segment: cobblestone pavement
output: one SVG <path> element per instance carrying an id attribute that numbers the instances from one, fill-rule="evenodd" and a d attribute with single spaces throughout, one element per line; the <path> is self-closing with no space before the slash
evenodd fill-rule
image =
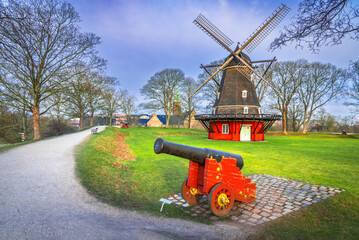
<path id="1" fill-rule="evenodd" d="M 242 203 L 235 201 L 232 209 L 229 215 L 233 222 L 237 222 L 241 224 L 257 225 L 266 222 L 270 221 L 292 212 L 297 211 L 302 208 L 309 205 L 320 201 L 346 190 L 336 188 L 312 184 L 307 182 L 303 182 L 290 179 L 284 178 L 261 174 L 247 175 L 247 177 L 257 184 L 257 196 L 256 200 L 250 203 Z M 220 219 L 212 213 L 208 205 L 208 199 L 205 195 L 196 206 L 191 206 L 181 197 L 181 193 L 169 196 L 167 199 L 182 209 L 187 213 L 194 217 L 200 218 L 207 217 L 214 221 Z"/>

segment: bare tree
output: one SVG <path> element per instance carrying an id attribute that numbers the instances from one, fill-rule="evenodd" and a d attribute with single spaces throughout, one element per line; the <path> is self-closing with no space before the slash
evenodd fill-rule
<path id="1" fill-rule="evenodd" d="M 259 103 L 261 103 L 264 98 L 269 94 L 270 90 L 270 89 L 269 85 L 260 79 L 257 75 L 253 74 L 253 81 L 258 99 Z M 272 79 L 273 69 L 274 68 L 268 68 L 269 64 L 260 64 L 256 70 L 260 75 L 266 77 L 264 78 Z M 268 70 L 268 71 L 265 70 L 269 69 Z"/>
<path id="2" fill-rule="evenodd" d="M 53 106 L 48 112 L 52 118 L 53 118 L 59 121 L 65 117 L 66 111 L 65 103 L 67 102 L 67 96 L 65 95 L 65 91 L 61 91 L 54 93 L 50 98 L 49 96 L 47 105 L 48 104 Z"/>
<path id="3" fill-rule="evenodd" d="M 339 45 L 344 37 L 349 36 L 355 40 L 359 40 L 359 5 L 353 0 L 303 0 L 299 5 L 297 14 L 293 17 L 293 21 L 289 25 L 285 27 L 285 31 L 280 34 L 280 36 L 273 41 L 270 46 L 272 50 L 284 46 L 289 42 L 296 42 L 297 46 L 302 46 L 304 42 L 312 52 L 317 52 L 320 46 L 325 45 Z"/>
<path id="4" fill-rule="evenodd" d="M 67 111 L 69 116 L 80 118 L 80 129 L 84 129 L 84 118 L 85 114 L 89 111 L 89 99 L 91 95 L 92 91 L 92 84 L 91 73 L 87 72 L 83 72 L 80 74 L 75 75 L 68 81 L 68 86 L 65 91 L 67 99 L 66 105 Z M 81 66 L 73 69 L 73 71 L 77 72 L 82 71 Z"/>
<path id="5" fill-rule="evenodd" d="M 287 123 L 287 128 L 292 130 L 290 131 L 293 131 L 298 132 L 303 122 L 303 111 L 302 107 L 298 94 L 295 94 L 295 96 L 293 96 L 293 98 L 288 107 L 287 119 L 288 125 Z"/>
<path id="6" fill-rule="evenodd" d="M 354 115 L 358 115 L 359 113 L 359 61 L 358 61 L 351 64 L 350 69 L 351 86 L 349 89 L 348 93 L 347 93 L 351 101 L 346 102 L 345 104 L 350 107 L 351 107 L 351 110 Z"/>
<path id="7" fill-rule="evenodd" d="M 308 123 L 309 123 L 315 111 L 324 105 L 328 102 L 336 97 L 341 93 L 344 95 L 347 78 L 346 74 L 343 70 L 339 69 L 333 65 L 329 64 L 324 64 L 317 62 L 309 64 L 305 67 L 305 72 L 303 75 L 302 83 L 298 89 L 299 98 L 303 108 L 303 133 L 307 132 Z"/>
<path id="8" fill-rule="evenodd" d="M 67 96 L 65 95 L 65 91 L 58 91 L 48 98 L 45 104 L 52 105 L 52 107 L 48 112 L 53 120 L 54 129 L 56 129 L 57 135 L 59 135 L 63 134 L 63 133 L 62 129 L 66 113 L 67 113 L 66 104 L 67 100 Z"/>
<path id="9" fill-rule="evenodd" d="M 272 106 L 277 109 L 281 112 L 282 116 L 282 129 L 285 134 L 287 134 L 287 120 L 288 108 L 291 102 L 302 82 L 303 70 L 306 65 L 306 61 L 302 60 L 298 60 L 294 62 L 289 61 L 276 63 L 273 72 L 272 79 L 267 78 L 276 89 L 277 89 L 278 93 L 276 93 L 276 103 Z"/>
<path id="10" fill-rule="evenodd" d="M 317 122 L 319 123 L 320 129 L 318 129 L 319 131 L 326 132 L 332 132 L 335 130 L 335 126 L 337 121 L 336 117 L 326 112 L 327 111 L 323 108 L 320 108 L 315 114 L 315 116 L 314 116 Z"/>
<path id="11" fill-rule="evenodd" d="M 0 104 L 0 143 L 11 143 L 18 142 L 20 139 L 19 133 L 19 129 L 21 126 L 21 119 L 19 115 L 10 107 L 4 104 Z"/>
<path id="12" fill-rule="evenodd" d="M 53 94 L 60 90 L 71 76 L 62 77 L 58 77 L 62 72 L 70 67 L 72 63 L 80 61 L 84 62 L 88 65 L 92 65 L 104 64 L 101 60 L 95 57 L 97 53 L 94 47 L 100 43 L 100 38 L 90 33 L 81 33 L 79 30 L 79 25 L 80 20 L 79 16 L 70 3 L 60 0 L 31 0 L 27 1 L 7 0 L 5 4 L 2 0 L 0 4 L 0 14 L 1 18 L 0 25 L 0 65 L 1 71 L 6 72 L 6 78 L 0 78 L 0 83 L 4 89 L 4 93 L 15 102 L 20 102 L 26 105 L 27 109 L 33 114 L 34 135 L 34 139 L 40 139 L 40 125 L 39 116 L 49 111 L 47 110 L 53 106 L 49 106 L 45 109 L 40 109 L 41 103 L 46 100 Z M 23 95 L 24 90 L 27 94 Z"/>
<path id="13" fill-rule="evenodd" d="M 0 85 L 0 104 L 5 105 L 3 106 L 8 106 L 15 111 L 18 112 L 19 116 L 21 116 L 22 127 L 18 130 L 23 134 L 22 136 L 22 140 L 25 141 L 27 140 L 27 136 L 29 132 L 28 119 L 28 114 L 29 112 L 27 106 L 24 102 L 19 102 L 14 99 L 11 95 L 6 94 L 6 89 L 1 89 L 1 83 Z M 19 88 L 13 88 L 16 89 L 20 93 L 21 93 L 24 98 L 28 98 L 28 92 L 24 91 L 23 89 Z"/>
<path id="14" fill-rule="evenodd" d="M 90 116 L 90 126 L 93 126 L 94 113 L 101 108 L 101 100 L 103 96 L 103 89 L 106 89 L 107 86 L 117 84 L 117 80 L 113 77 L 108 77 L 96 72 L 92 72 L 89 76 L 90 82 L 88 99 Z"/>
<path id="15" fill-rule="evenodd" d="M 103 98 L 102 96 L 103 102 L 103 109 L 106 113 L 109 119 L 109 125 L 112 126 L 112 118 L 114 113 L 120 108 L 121 94 L 116 90 L 114 88 L 108 87 L 103 92 Z"/>
<path id="16" fill-rule="evenodd" d="M 214 104 L 217 99 L 219 87 L 222 78 L 223 72 L 224 71 L 221 71 L 210 81 L 199 91 L 201 93 L 202 97 L 201 97 L 203 100 L 208 102 L 206 109 L 210 111 L 213 111 Z M 198 80 L 199 82 L 203 82 L 205 81 L 217 70 L 218 66 L 222 65 L 224 61 L 225 60 L 218 60 L 213 62 L 212 62 L 208 65 L 211 66 L 215 66 L 213 67 L 208 67 L 204 69 L 202 73 L 198 76 Z"/>
<path id="17" fill-rule="evenodd" d="M 191 122 L 192 114 L 195 108 L 199 101 L 198 92 L 192 96 L 192 95 L 199 86 L 198 82 L 196 82 L 193 78 L 189 77 L 184 80 L 184 81 L 181 86 L 181 91 L 183 106 L 185 110 L 188 114 L 189 119 L 188 124 L 188 128 L 191 128 Z"/>
<path id="18" fill-rule="evenodd" d="M 130 94 L 129 94 L 127 90 L 122 90 L 120 93 L 120 102 L 119 109 L 123 111 L 126 116 L 126 121 L 129 125 L 131 114 L 136 110 L 135 106 L 136 98 L 134 95 Z"/>
<path id="19" fill-rule="evenodd" d="M 173 102 L 175 95 L 176 91 L 184 80 L 184 74 L 182 70 L 178 69 L 165 69 L 164 71 L 158 72 L 148 80 L 147 84 L 141 88 L 141 94 L 147 97 L 145 98 L 152 100 L 144 105 L 145 108 L 154 109 L 163 109 L 166 116 L 166 127 L 170 126 L 169 125 L 170 118 L 173 107 Z"/>

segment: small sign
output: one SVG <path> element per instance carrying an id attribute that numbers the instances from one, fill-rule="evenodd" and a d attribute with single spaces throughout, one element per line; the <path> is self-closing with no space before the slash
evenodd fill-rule
<path id="1" fill-rule="evenodd" d="M 165 204 L 170 204 L 173 202 L 167 199 L 161 198 L 162 199 L 158 200 L 162 202 L 162 206 L 161 207 L 160 212 L 162 212 L 164 204 L 167 203 Z"/>

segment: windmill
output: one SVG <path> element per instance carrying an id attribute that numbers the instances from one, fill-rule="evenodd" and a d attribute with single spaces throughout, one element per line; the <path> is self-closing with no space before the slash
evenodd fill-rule
<path id="1" fill-rule="evenodd" d="M 264 134 L 273 124 L 277 120 L 282 117 L 278 115 L 260 113 L 260 106 L 253 81 L 253 75 L 255 75 L 262 81 L 270 86 L 276 94 L 279 94 L 272 84 L 254 69 L 253 64 L 263 62 L 269 62 L 271 63 L 265 72 L 276 59 L 260 61 L 252 61 L 243 51 L 249 53 L 255 49 L 285 17 L 291 9 L 282 4 L 252 33 L 242 45 L 238 45 L 233 52 L 230 47 L 234 42 L 229 38 L 213 24 L 200 13 L 194 21 L 195 24 L 221 46 L 227 50 L 230 54 L 225 60 L 222 65 L 201 66 L 210 76 L 193 94 L 193 95 L 212 79 L 221 71 L 223 71 L 218 93 L 214 106 L 214 114 L 208 114 L 196 115 L 195 119 L 200 121 L 201 123 L 208 132 L 209 139 L 243 141 L 257 141 L 264 140 Z M 206 69 L 210 67 L 220 67 L 211 75 Z"/>

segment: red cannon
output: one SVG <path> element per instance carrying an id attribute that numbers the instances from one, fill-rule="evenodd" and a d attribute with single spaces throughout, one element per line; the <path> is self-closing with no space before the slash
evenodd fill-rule
<path id="1" fill-rule="evenodd" d="M 197 204 L 204 194 L 208 196 L 210 208 L 214 214 L 221 217 L 226 215 L 230 212 L 235 200 L 247 203 L 253 201 L 256 197 L 256 184 L 251 182 L 251 180 L 242 175 L 241 169 L 243 166 L 243 160 L 240 155 L 211 149 L 205 148 L 199 148 L 165 141 L 161 138 L 157 138 L 154 147 L 155 154 L 164 153 L 188 159 L 190 160 L 189 166 L 188 177 L 183 182 L 181 190 L 183 198 L 190 204 Z"/>

